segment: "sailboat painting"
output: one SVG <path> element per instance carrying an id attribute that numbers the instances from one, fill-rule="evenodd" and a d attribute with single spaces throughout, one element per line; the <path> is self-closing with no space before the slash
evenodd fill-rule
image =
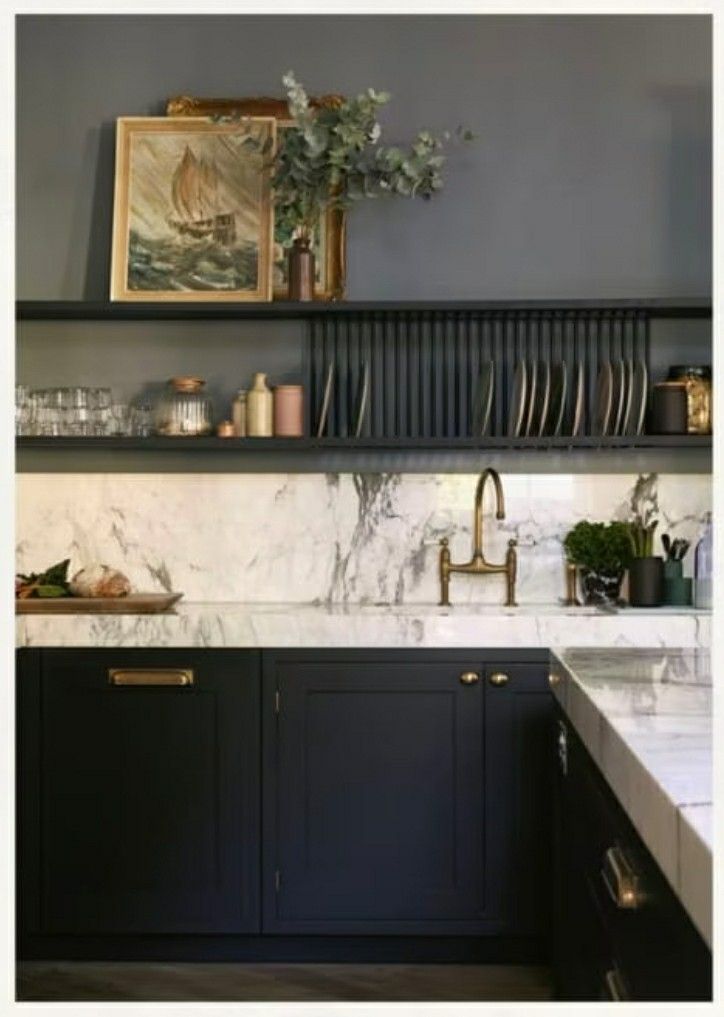
<path id="1" fill-rule="evenodd" d="M 273 227 L 269 158 L 275 139 L 275 122 L 273 117 L 253 117 L 240 122 L 215 122 L 206 117 L 192 118 L 121 117 L 117 124 L 116 178 L 111 286 L 111 300 L 230 301 L 271 300 L 272 292 Z"/>

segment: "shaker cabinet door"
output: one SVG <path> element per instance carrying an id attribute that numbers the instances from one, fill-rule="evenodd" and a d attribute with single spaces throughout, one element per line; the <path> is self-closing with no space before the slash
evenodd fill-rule
<path id="1" fill-rule="evenodd" d="M 500 663 L 485 665 L 486 722 L 485 727 L 486 815 L 491 829 L 487 841 L 487 863 L 495 874 L 495 891 L 501 913 L 505 914 L 511 932 L 522 935 L 544 935 L 550 926 L 552 770 L 550 755 L 550 736 L 554 713 L 553 701 L 548 682 L 548 668 L 544 664 Z"/>
<path id="2" fill-rule="evenodd" d="M 483 682 L 462 683 L 461 674 L 480 671 L 474 660 L 422 654 L 319 651 L 295 654 L 291 652 L 264 655 L 266 714 L 264 930 L 270 932 L 431 934 L 482 932 L 494 926 L 498 916 L 490 911 L 485 847 L 483 726 L 484 708 Z"/>
<path id="3" fill-rule="evenodd" d="M 259 806 L 259 660 L 257 652 L 180 650 L 41 650 L 33 666 L 19 667 L 20 696 L 21 926 L 25 932 L 46 934 L 258 932 Z"/>

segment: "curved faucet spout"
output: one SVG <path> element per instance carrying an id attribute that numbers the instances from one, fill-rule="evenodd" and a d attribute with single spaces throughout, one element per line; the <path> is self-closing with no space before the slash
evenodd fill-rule
<path id="1" fill-rule="evenodd" d="M 500 520 L 505 519 L 505 509 L 503 488 L 498 472 L 492 468 L 486 468 L 481 474 L 478 481 L 475 494 L 474 521 L 474 539 L 473 554 L 475 559 L 485 561 L 483 551 L 483 500 L 486 483 L 490 478 L 494 485 L 496 497 L 496 518 Z"/>
<path id="2" fill-rule="evenodd" d="M 474 538 L 473 557 L 469 562 L 459 563 L 452 563 L 447 537 L 440 541 L 439 569 L 441 588 L 441 606 L 449 606 L 449 585 L 451 573 L 461 573 L 477 575 L 504 573 L 506 577 L 506 607 L 516 607 L 515 587 L 517 568 L 516 540 L 510 538 L 504 564 L 496 564 L 486 561 L 483 550 L 483 500 L 485 488 L 488 479 L 492 480 L 496 493 L 496 518 L 505 519 L 505 510 L 503 490 L 500 477 L 494 469 L 487 467 L 480 476 L 476 488 L 474 514 Z"/>

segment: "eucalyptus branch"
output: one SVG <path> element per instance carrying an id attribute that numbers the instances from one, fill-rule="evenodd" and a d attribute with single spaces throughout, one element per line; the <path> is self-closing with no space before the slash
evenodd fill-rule
<path id="1" fill-rule="evenodd" d="M 420 131 L 409 148 L 380 145 L 381 129 L 376 113 L 390 100 L 389 94 L 372 89 L 330 107 L 312 108 L 304 88 L 289 71 L 282 79 L 287 94 L 289 111 L 294 123 L 281 134 L 281 140 L 272 161 L 276 222 L 284 229 L 299 236 L 310 238 L 324 211 L 333 208 L 345 210 L 360 200 L 391 196 L 430 198 L 443 187 L 442 170 L 446 158 L 441 149 L 452 137 L 448 131 L 438 138 L 427 131 Z M 472 141 L 472 133 L 459 127 L 454 136 L 459 140 Z"/>

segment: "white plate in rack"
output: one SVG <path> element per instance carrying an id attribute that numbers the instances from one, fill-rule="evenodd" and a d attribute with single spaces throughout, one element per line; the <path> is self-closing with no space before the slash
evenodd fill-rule
<path id="1" fill-rule="evenodd" d="M 633 373 L 633 379 L 631 434 L 636 435 L 642 435 L 644 426 L 647 405 L 648 385 L 648 373 L 645 362 L 639 358 L 634 364 Z"/>
<path id="2" fill-rule="evenodd" d="M 550 399 L 548 433 L 555 437 L 560 436 L 567 402 L 567 387 L 568 375 L 566 362 L 556 362 L 551 369 Z"/>
<path id="3" fill-rule="evenodd" d="M 584 374 L 583 365 L 579 362 L 576 367 L 575 395 L 573 406 L 573 416 L 571 428 L 571 436 L 576 437 L 580 436 L 583 428 L 584 412 Z"/>
<path id="4" fill-rule="evenodd" d="M 612 415 L 613 397 L 613 374 L 611 362 L 603 362 L 599 370 L 596 386 L 593 414 L 593 434 L 603 437 L 609 435 Z"/>
<path id="5" fill-rule="evenodd" d="M 519 360 L 516 365 L 513 378 L 510 395 L 507 433 L 509 437 L 520 437 L 526 405 L 527 391 L 527 367 L 525 361 Z"/>
<path id="6" fill-rule="evenodd" d="M 334 372 L 334 363 L 332 362 L 328 367 L 323 397 L 317 428 L 317 437 L 323 437 L 327 424 L 332 392 Z"/>
<path id="7" fill-rule="evenodd" d="M 473 406 L 471 432 L 473 437 L 484 437 L 488 434 L 492 405 L 494 386 L 494 364 L 491 360 L 482 365 L 475 393 L 475 400 Z"/>

